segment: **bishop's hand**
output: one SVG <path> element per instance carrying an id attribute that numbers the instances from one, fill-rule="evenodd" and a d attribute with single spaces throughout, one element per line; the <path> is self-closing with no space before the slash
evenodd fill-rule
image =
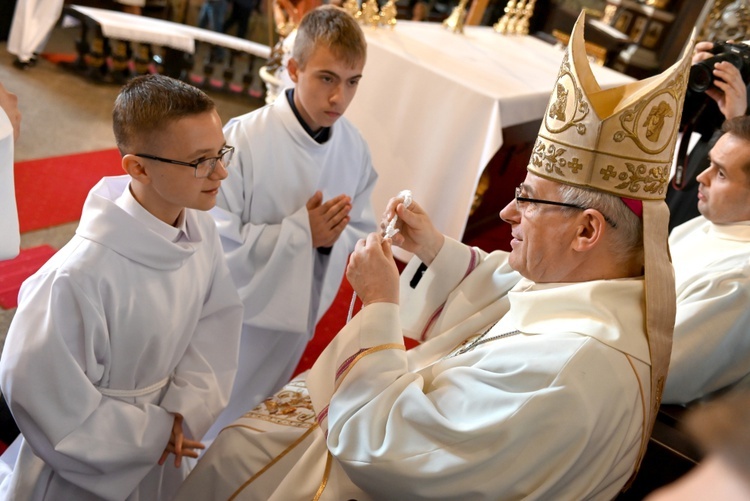
<path id="1" fill-rule="evenodd" d="M 378 302 L 387 302 L 399 304 L 399 273 L 395 263 L 391 249 L 391 240 L 383 238 L 379 233 L 370 233 L 366 239 L 360 239 L 357 243 L 354 250 L 350 256 L 346 272 L 346 277 L 361 300 L 364 306 Z"/>
<path id="2" fill-rule="evenodd" d="M 416 255 L 425 265 L 430 265 L 432 261 L 440 250 L 444 242 L 444 235 L 438 231 L 425 211 L 414 201 L 406 208 L 401 197 L 393 197 L 388 203 L 380 226 L 384 229 L 396 213 L 400 217 L 395 227 L 400 231 L 392 237 L 393 244 Z"/>

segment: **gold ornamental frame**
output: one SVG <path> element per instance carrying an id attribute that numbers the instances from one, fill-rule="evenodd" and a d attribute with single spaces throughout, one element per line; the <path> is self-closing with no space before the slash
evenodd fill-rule
<path id="1" fill-rule="evenodd" d="M 713 0 L 711 7 L 704 16 L 698 28 L 698 39 L 699 41 L 711 39 L 711 27 L 722 15 L 725 9 L 738 0 Z M 744 21 L 746 37 L 750 32 L 750 2 L 746 2 L 748 5 L 748 11 Z"/>

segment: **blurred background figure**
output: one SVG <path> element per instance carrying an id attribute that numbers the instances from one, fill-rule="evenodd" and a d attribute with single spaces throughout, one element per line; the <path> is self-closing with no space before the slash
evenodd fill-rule
<path id="1" fill-rule="evenodd" d="M 10 29 L 7 47 L 8 52 L 16 56 L 13 64 L 17 67 L 23 69 L 35 63 L 38 54 L 46 44 L 49 34 L 60 16 L 63 6 L 63 2 L 56 0 L 18 0 L 15 9 Z"/>
<path id="2" fill-rule="evenodd" d="M 0 260 L 10 259 L 18 255 L 20 243 L 19 226 L 16 204 L 13 173 L 14 163 L 14 143 L 20 134 L 21 114 L 18 108 L 18 100 L 16 95 L 10 92 L 0 82 L 0 236 Z"/>
<path id="3" fill-rule="evenodd" d="M 228 33 L 236 26 L 236 36 L 243 39 L 247 38 L 248 25 L 252 12 L 258 9 L 259 0 L 230 0 L 231 10 L 229 16 L 225 21 L 221 32 Z"/>
<path id="4" fill-rule="evenodd" d="M 705 451 L 707 455 L 699 465 L 689 473 L 674 483 L 657 491 L 646 499 L 649 501 L 701 501 L 705 500 L 744 501 L 750 499 L 750 421 L 750 391 L 746 390 L 730 393 L 710 403 L 691 412 L 686 421 L 687 429 Z"/>
<path id="5" fill-rule="evenodd" d="M 223 32 L 223 27 L 226 15 L 227 1 L 225 0 L 204 0 L 198 16 L 198 27 L 206 29 L 205 28 L 218 32 Z"/>

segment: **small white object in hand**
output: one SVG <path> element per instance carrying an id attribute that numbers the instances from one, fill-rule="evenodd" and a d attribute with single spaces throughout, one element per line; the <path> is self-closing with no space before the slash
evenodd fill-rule
<path id="1" fill-rule="evenodd" d="M 396 229 L 395 225 L 398 219 L 398 215 L 395 215 L 389 222 L 383 234 L 384 238 L 391 238 L 401 230 Z M 404 206 L 408 208 L 412 202 L 412 194 L 410 190 L 402 190 L 398 195 L 398 197 L 402 197 Z M 348 324 L 353 315 L 353 312 L 357 297 L 356 292 L 354 292 L 351 300 L 346 322 Z"/>
<path id="2" fill-rule="evenodd" d="M 395 228 L 395 225 L 398 220 L 398 216 L 394 214 L 394 216 L 389 222 L 387 226 L 384 231 L 384 238 L 391 238 L 401 230 Z M 397 196 L 403 198 L 403 202 L 404 207 L 408 208 L 412 202 L 412 194 L 410 190 L 402 190 Z"/>

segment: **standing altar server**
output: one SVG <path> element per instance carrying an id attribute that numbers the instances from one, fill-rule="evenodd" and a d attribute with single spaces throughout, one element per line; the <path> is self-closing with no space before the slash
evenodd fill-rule
<path id="1" fill-rule="evenodd" d="M 357 130 L 343 115 L 354 96 L 365 64 L 366 44 L 362 30 L 348 13 L 330 5 L 309 11 L 300 25 L 289 70 L 296 86 L 281 94 L 274 103 L 230 121 L 223 129 L 228 140 L 238 148 L 212 213 L 216 219 L 229 267 L 245 307 L 238 373 L 229 406 L 207 436 L 212 438 L 220 429 L 288 382 L 318 322 L 331 304 L 340 286 L 347 260 L 357 240 L 377 228 L 369 199 L 378 175 L 373 168 L 368 147 Z"/>
<path id="2" fill-rule="evenodd" d="M 21 432 L 20 452 L 11 475 L 3 480 L 2 489 L 12 500 L 169 500 L 189 471 L 188 457 L 197 457 L 198 442 L 226 404 L 236 370 L 242 307 L 228 271 L 213 220 L 205 211 L 213 207 L 221 180 L 226 176 L 225 159 L 232 150 L 225 141 L 214 103 L 200 90 L 168 77 L 155 75 L 135 78 L 120 91 L 113 113 L 115 135 L 127 176 L 104 178 L 89 192 L 75 237 L 22 285 L 17 311 L 10 328 L 0 362 L 0 386 Z"/>

